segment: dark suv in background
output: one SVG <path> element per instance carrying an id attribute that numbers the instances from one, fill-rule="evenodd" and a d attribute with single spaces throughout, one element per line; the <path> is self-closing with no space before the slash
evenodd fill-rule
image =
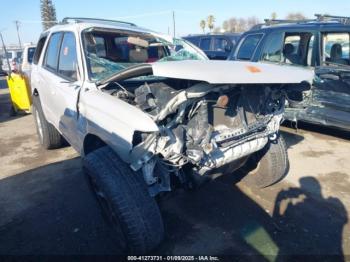
<path id="1" fill-rule="evenodd" d="M 309 67 L 315 69 L 315 79 L 311 90 L 295 92 L 289 95 L 285 117 L 288 120 L 297 122 L 299 120 L 307 122 L 335 127 L 350 131 L 350 53 L 349 49 L 350 37 L 350 18 L 337 16 L 323 15 L 316 15 L 316 19 L 298 21 L 278 20 L 265 20 L 265 24 L 260 25 L 244 33 L 229 59 L 248 61 L 259 61 L 268 63 L 287 64 L 302 67 Z"/>
<path id="2" fill-rule="evenodd" d="M 209 59 L 218 60 L 226 60 L 227 58 L 234 48 L 239 39 L 241 34 L 235 33 L 237 34 L 214 34 L 192 35 L 187 36 L 183 38 L 197 46 L 203 50 Z"/>

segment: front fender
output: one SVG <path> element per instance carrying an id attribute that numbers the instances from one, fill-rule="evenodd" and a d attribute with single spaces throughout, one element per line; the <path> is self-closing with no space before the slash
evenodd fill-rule
<path id="1" fill-rule="evenodd" d="M 130 163 L 128 157 L 133 145 L 132 144 L 133 135 L 135 131 L 151 133 L 160 131 L 155 122 L 145 113 L 141 110 L 127 103 L 100 90 L 90 90 L 88 91 L 82 91 L 79 105 L 79 109 L 82 117 L 86 118 L 86 133 L 94 134 L 99 137 L 115 151 L 125 162 Z"/>

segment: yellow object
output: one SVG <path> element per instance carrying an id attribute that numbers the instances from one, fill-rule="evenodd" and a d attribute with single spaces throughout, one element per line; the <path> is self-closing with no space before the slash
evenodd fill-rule
<path id="1" fill-rule="evenodd" d="M 7 77 L 7 81 L 10 93 L 12 103 L 14 111 L 16 112 L 20 111 L 24 111 L 28 113 L 30 112 L 31 100 L 31 93 L 28 78 L 23 74 L 11 73 L 11 75 Z"/>

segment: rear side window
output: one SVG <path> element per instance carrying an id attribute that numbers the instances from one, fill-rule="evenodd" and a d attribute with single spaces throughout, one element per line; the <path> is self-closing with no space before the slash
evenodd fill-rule
<path id="1" fill-rule="evenodd" d="M 64 33 L 64 38 L 63 36 L 62 44 L 60 49 L 59 62 L 58 70 L 58 74 L 71 80 L 77 80 L 77 59 L 76 46 L 75 37 L 73 33 L 67 32 L 69 33 Z"/>
<path id="2" fill-rule="evenodd" d="M 259 42 L 262 37 L 262 34 L 253 34 L 255 35 L 250 35 L 246 36 L 241 45 L 238 51 L 237 55 L 237 59 L 244 60 L 250 60 L 252 57 L 256 49 Z"/>
<path id="3" fill-rule="evenodd" d="M 58 54 L 61 41 L 62 33 L 54 33 L 51 37 L 49 41 L 48 46 L 46 52 L 45 63 L 45 67 L 46 67 L 52 70 L 57 70 L 58 60 Z"/>
<path id="4" fill-rule="evenodd" d="M 38 64 L 41 54 L 43 50 L 43 48 L 47 38 L 47 36 L 44 36 L 40 38 L 38 42 L 37 47 L 36 47 L 33 59 L 33 63 L 36 64 Z"/>
<path id="5" fill-rule="evenodd" d="M 230 45 L 228 41 L 224 38 L 215 38 L 214 41 L 214 51 L 222 51 L 227 52 L 225 51 L 230 51 L 231 46 Z"/>
<path id="6" fill-rule="evenodd" d="M 200 42 L 200 46 L 199 47 L 203 50 L 210 50 L 210 45 L 211 39 L 209 38 L 202 38 Z"/>
<path id="7" fill-rule="evenodd" d="M 349 47 L 350 39 L 350 33 L 348 32 L 331 32 L 329 33 L 325 33 L 322 35 L 323 55 L 323 61 L 327 63 L 335 64 L 350 65 L 350 51 Z"/>

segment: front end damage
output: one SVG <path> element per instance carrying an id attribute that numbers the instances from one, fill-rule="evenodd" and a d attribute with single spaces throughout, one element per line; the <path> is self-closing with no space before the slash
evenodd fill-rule
<path id="1" fill-rule="evenodd" d="M 211 174 L 218 169 L 230 163 L 231 172 L 242 166 L 250 155 L 262 149 L 271 141 L 277 139 L 279 127 L 283 117 L 286 93 L 294 86 L 286 83 L 280 84 L 275 82 L 269 83 L 254 83 L 244 84 L 231 79 L 232 83 L 212 83 L 201 81 L 176 78 L 172 79 L 163 75 L 158 81 L 144 82 L 132 90 L 125 86 L 127 77 L 139 77 L 133 68 L 128 72 L 112 77 L 108 82 L 114 86 L 113 95 L 140 109 L 150 117 L 159 126 L 159 132 L 143 133 L 136 131 L 133 138 L 133 148 L 130 153 L 130 166 L 135 171 L 142 170 L 144 178 L 149 187 L 150 194 L 155 195 L 163 191 L 169 191 L 173 188 L 170 182 L 173 175 L 179 178 L 181 182 L 185 183 L 189 180 L 188 176 L 198 175 L 202 176 Z M 145 66 L 139 66 L 142 75 L 152 75 L 152 67 L 148 72 Z"/>
<path id="2" fill-rule="evenodd" d="M 181 177 L 182 168 L 189 167 L 194 172 L 200 175 L 210 174 L 211 171 L 237 160 L 244 158 L 264 147 L 268 141 L 276 139 L 284 108 L 284 95 L 280 87 L 266 86 L 220 85 L 213 85 L 206 83 L 199 83 L 185 90 L 176 91 L 166 84 L 144 84 L 135 91 L 135 105 L 149 114 L 159 126 L 159 132 L 146 135 L 139 134 L 138 142 L 131 153 L 131 166 L 134 171 L 142 169 L 147 184 L 153 188 L 153 194 L 166 190 L 170 190 L 169 177 L 171 173 Z"/>

